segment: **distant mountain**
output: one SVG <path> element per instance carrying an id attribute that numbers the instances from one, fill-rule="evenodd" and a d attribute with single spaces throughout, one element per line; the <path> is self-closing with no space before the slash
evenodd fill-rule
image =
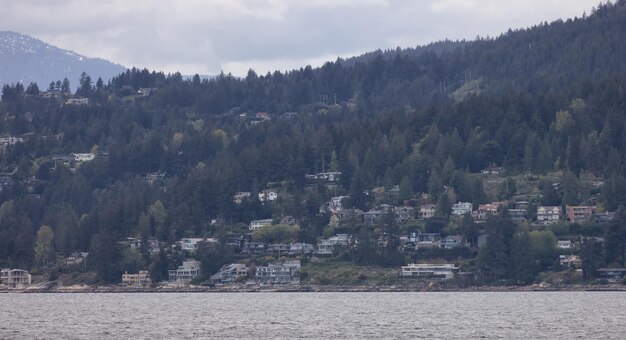
<path id="1" fill-rule="evenodd" d="M 0 86 L 20 82 L 26 86 L 31 82 L 36 82 L 41 90 L 46 89 L 51 81 L 61 80 L 65 77 L 69 79 L 73 89 L 77 87 L 80 74 L 84 71 L 88 73 L 94 81 L 99 77 L 106 81 L 127 69 L 123 66 L 98 58 L 88 58 L 67 50 L 61 49 L 29 36 L 9 31 L 0 31 Z"/>

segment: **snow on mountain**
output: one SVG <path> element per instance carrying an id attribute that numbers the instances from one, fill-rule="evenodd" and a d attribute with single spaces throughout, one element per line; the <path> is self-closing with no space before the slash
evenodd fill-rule
<path id="1" fill-rule="evenodd" d="M 0 86 L 20 82 L 26 86 L 31 82 L 36 82 L 41 90 L 46 89 L 50 82 L 68 78 L 74 90 L 77 86 L 80 75 L 83 71 L 90 75 L 94 82 L 99 76 L 105 81 L 127 70 L 123 66 L 98 58 L 87 58 L 71 51 L 61 49 L 29 36 L 9 31 L 0 31 Z"/>

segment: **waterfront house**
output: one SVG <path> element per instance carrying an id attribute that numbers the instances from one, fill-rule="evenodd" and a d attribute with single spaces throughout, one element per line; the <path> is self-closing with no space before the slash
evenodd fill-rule
<path id="1" fill-rule="evenodd" d="M 151 280 L 148 271 L 140 271 L 136 274 L 130 274 L 126 271 L 122 276 L 122 283 L 123 285 L 134 286 L 144 286 L 149 285 L 151 284 Z"/>
<path id="2" fill-rule="evenodd" d="M 32 278 L 28 271 L 20 269 L 10 269 L 6 268 L 1 270 L 0 271 L 0 284 L 8 286 L 10 288 L 23 288 L 32 284 Z"/>
<path id="3" fill-rule="evenodd" d="M 582 262 L 579 256 L 577 255 L 561 255 L 559 256 L 560 264 L 561 266 L 568 267 L 572 269 L 577 269 L 575 268 L 581 267 L 580 266 Z"/>
<path id="4" fill-rule="evenodd" d="M 622 282 L 624 278 L 626 275 L 626 268 L 601 268 L 597 270 L 597 277 L 600 279 L 604 279 L 612 283 L 617 283 Z"/>
<path id="5" fill-rule="evenodd" d="M 248 269 L 244 264 L 234 263 L 226 265 L 222 266 L 219 271 L 215 274 L 211 276 L 211 280 L 215 282 L 224 283 L 229 283 L 244 279 L 247 275 Z"/>
<path id="6" fill-rule="evenodd" d="M 194 260 L 188 260 L 182 262 L 184 263 L 175 270 L 168 270 L 169 278 L 169 282 L 184 283 L 189 283 L 193 278 L 197 277 L 200 273 L 200 268 L 201 262 Z"/>
<path id="7" fill-rule="evenodd" d="M 460 202 L 453 204 L 452 209 L 452 215 L 461 216 L 466 214 L 469 213 L 471 214 L 473 207 L 472 203 L 468 202 Z"/>
<path id="8" fill-rule="evenodd" d="M 412 263 L 401 267 L 401 277 L 411 277 L 427 279 L 438 280 L 446 280 L 453 279 L 459 268 L 452 264 L 418 264 Z"/>
<path id="9" fill-rule="evenodd" d="M 551 224 L 559 222 L 561 214 L 561 208 L 557 206 L 540 206 L 537 210 L 537 223 L 543 225 Z"/>
<path id="10" fill-rule="evenodd" d="M 299 284 L 299 273 L 301 265 L 300 260 L 294 260 L 292 261 L 285 261 L 281 263 L 271 263 L 266 266 L 261 266 L 256 268 L 256 277 L 259 283 L 266 284 Z"/>

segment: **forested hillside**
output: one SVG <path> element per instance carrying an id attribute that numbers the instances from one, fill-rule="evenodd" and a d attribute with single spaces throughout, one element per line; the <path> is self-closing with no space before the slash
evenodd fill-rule
<path id="1" fill-rule="evenodd" d="M 463 257 L 479 270 L 490 271 L 494 279 L 516 277 L 517 281 L 533 281 L 506 270 L 515 254 L 510 242 L 515 229 L 507 236 L 489 229 L 507 223 L 506 216 L 479 226 L 450 218 L 450 204 L 461 201 L 477 205 L 497 200 L 515 201 L 515 194 L 528 194 L 532 206 L 584 205 L 590 198 L 605 211 L 618 211 L 626 201 L 626 2 L 599 6 L 590 15 L 577 19 L 541 24 L 494 38 L 463 42 L 444 42 L 414 49 L 386 51 L 287 72 L 257 75 L 252 69 L 244 79 L 222 74 L 208 81 L 133 69 L 119 75 L 107 84 L 83 74 L 76 94 L 63 92 L 61 82 L 49 84 L 13 84 L 3 88 L 0 106 L 0 136 L 5 138 L 0 159 L 0 266 L 21 267 L 41 272 L 60 271 L 60 259 L 78 251 L 89 252 L 88 270 L 96 272 L 99 280 L 115 282 L 124 270 L 150 269 L 154 272 L 175 268 L 181 261 L 169 245 L 183 237 L 210 237 L 220 240 L 217 249 L 203 249 L 195 255 L 209 272 L 230 261 L 240 260 L 238 252 L 224 245 L 229 236 L 246 233 L 250 220 L 291 216 L 300 221 L 298 226 L 276 235 L 253 234 L 254 239 L 316 243 L 317 239 L 345 231 L 361 241 L 351 260 L 361 264 L 400 265 L 421 255 L 401 253 L 392 241 L 373 252 L 369 240 L 419 229 L 452 235 L 455 227 L 471 242 L 481 231 L 491 236 L 486 249 L 507 260 L 493 264 L 477 255 L 474 243 Z M 337 196 L 348 196 L 343 206 L 367 211 L 383 204 L 415 206 L 431 203 L 438 207 L 434 220 L 400 223 L 332 223 L 332 215 L 319 207 Z M 594 266 L 621 262 L 626 233 L 608 225 L 577 229 L 583 234 L 619 239 L 608 243 Z M 160 254 L 150 255 L 145 248 L 136 256 L 118 246 L 129 236 L 164 243 Z M 330 172 L 342 172 L 337 185 L 305 175 Z M 503 168 L 496 189 L 480 171 Z M 255 194 L 270 189 L 279 194 L 277 201 L 259 202 Z M 232 198 L 239 192 L 252 192 L 252 198 L 237 202 Z M 521 179 L 538 179 L 532 188 L 522 188 Z M 501 250 L 493 250 L 497 237 L 504 237 Z M 549 257 L 536 271 L 551 267 Z M 617 214 L 622 228 L 626 228 L 623 214 Z M 397 192 L 384 198 L 376 192 Z"/>

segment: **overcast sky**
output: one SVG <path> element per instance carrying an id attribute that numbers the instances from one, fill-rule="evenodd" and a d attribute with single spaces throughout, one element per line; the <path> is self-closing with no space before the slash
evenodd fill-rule
<path id="1" fill-rule="evenodd" d="M 411 47 L 443 39 L 472 39 L 478 36 L 496 36 L 510 28 L 528 27 L 541 22 L 580 16 L 591 9 L 600 0 L 175 0 L 0 0 L 0 30 L 10 30 L 34 36 L 54 45 L 91 57 L 101 57 L 128 67 L 138 67 L 187 74 L 216 74 L 222 71 L 244 76 L 249 68 L 253 68 L 259 73 L 297 68 L 307 65 L 319 66 L 325 61 L 356 55 L 380 48 Z"/>

